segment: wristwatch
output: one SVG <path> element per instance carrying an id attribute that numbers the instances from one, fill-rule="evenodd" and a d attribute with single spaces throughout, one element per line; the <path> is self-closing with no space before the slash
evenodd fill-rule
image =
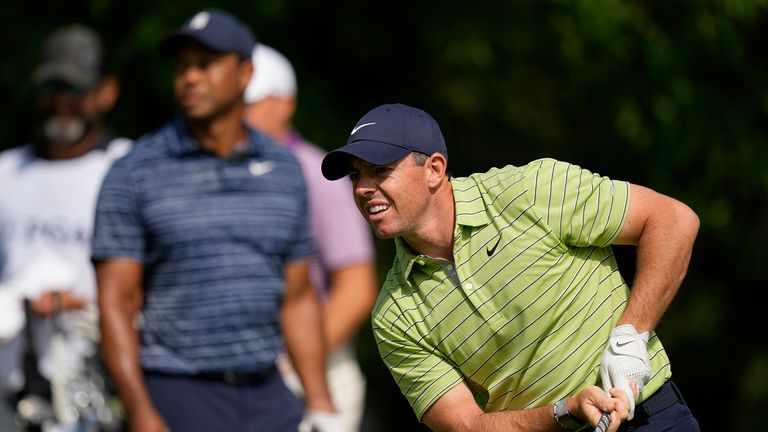
<path id="1" fill-rule="evenodd" d="M 580 429 L 585 424 L 568 412 L 566 403 L 567 397 L 561 399 L 554 404 L 554 417 L 558 424 L 564 428 L 568 430 L 574 431 Z"/>

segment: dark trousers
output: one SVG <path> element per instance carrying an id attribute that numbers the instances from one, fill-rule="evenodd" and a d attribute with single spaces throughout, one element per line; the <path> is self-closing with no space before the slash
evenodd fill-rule
<path id="1" fill-rule="evenodd" d="M 667 381 L 662 388 L 653 395 L 645 402 L 636 407 L 635 416 L 631 421 L 622 424 L 619 428 L 619 432 L 700 432 L 699 426 L 697 421 L 686 404 L 678 387 L 672 381 Z M 656 396 L 662 394 L 666 394 L 666 399 L 669 400 L 670 405 L 658 411 L 654 410 L 650 415 L 646 414 L 646 407 L 641 405 L 653 405 L 655 401 L 658 407 L 658 402 L 652 399 Z"/>
<path id="2" fill-rule="evenodd" d="M 152 401 L 172 432 L 281 432 L 296 431 L 303 415 L 303 404 L 286 387 L 279 374 L 276 370 L 259 383 L 231 384 L 227 382 L 193 376 L 171 375 L 145 371 L 145 379 Z"/>

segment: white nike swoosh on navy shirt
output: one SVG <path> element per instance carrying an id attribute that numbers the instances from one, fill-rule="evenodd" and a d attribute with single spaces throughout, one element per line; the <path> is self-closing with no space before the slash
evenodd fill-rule
<path id="1" fill-rule="evenodd" d="M 250 163 L 249 168 L 250 173 L 254 176 L 260 176 L 268 173 L 274 170 L 274 164 L 270 161 L 254 161 Z"/>
<path id="2" fill-rule="evenodd" d="M 354 135 L 357 131 L 364 127 L 377 124 L 374 122 L 370 122 L 372 123 L 367 123 L 360 125 L 356 126 L 352 131 L 350 135 Z"/>

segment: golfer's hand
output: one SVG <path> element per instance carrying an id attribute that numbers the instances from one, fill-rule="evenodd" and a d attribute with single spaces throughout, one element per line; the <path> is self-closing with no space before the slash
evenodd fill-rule
<path id="1" fill-rule="evenodd" d="M 611 388 L 616 388 L 624 391 L 629 398 L 630 405 L 628 419 L 630 420 L 634 417 L 635 401 L 636 395 L 640 393 L 650 377 L 650 363 L 647 348 L 647 343 L 650 335 L 646 332 L 638 334 L 633 325 L 625 324 L 612 329 L 608 345 L 603 353 L 600 370 L 604 392 L 608 395 Z M 636 394 L 632 388 L 630 382 L 636 383 Z"/>
<path id="2" fill-rule="evenodd" d="M 624 391 L 614 388 L 608 393 L 596 386 L 591 386 L 581 390 L 581 391 L 567 400 L 567 409 L 573 415 L 586 421 L 592 426 L 596 426 L 603 413 L 610 413 L 611 419 L 608 429 L 609 432 L 616 431 L 622 422 L 628 419 L 629 413 L 630 397 Z M 635 386 L 632 384 L 632 393 L 629 394 L 634 394 Z"/>
<path id="3" fill-rule="evenodd" d="M 345 429 L 339 414 L 334 412 L 310 410 L 305 413 L 305 415 L 299 426 L 299 432 L 352 432 Z"/>

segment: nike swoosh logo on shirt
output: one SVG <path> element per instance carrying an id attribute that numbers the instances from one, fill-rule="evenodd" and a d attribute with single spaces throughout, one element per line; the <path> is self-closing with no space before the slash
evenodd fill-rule
<path id="1" fill-rule="evenodd" d="M 501 236 L 502 235 L 499 235 L 496 242 L 493 247 L 486 250 L 488 257 L 492 256 L 500 242 Z"/>
<path id="2" fill-rule="evenodd" d="M 249 166 L 249 172 L 254 176 L 260 176 L 268 173 L 274 170 L 274 164 L 270 161 L 252 161 Z"/>
<path id="3" fill-rule="evenodd" d="M 372 123 L 367 123 L 360 125 L 356 126 L 352 131 L 350 135 L 354 135 L 357 131 L 364 127 L 377 124 L 374 122 L 370 122 Z"/>

